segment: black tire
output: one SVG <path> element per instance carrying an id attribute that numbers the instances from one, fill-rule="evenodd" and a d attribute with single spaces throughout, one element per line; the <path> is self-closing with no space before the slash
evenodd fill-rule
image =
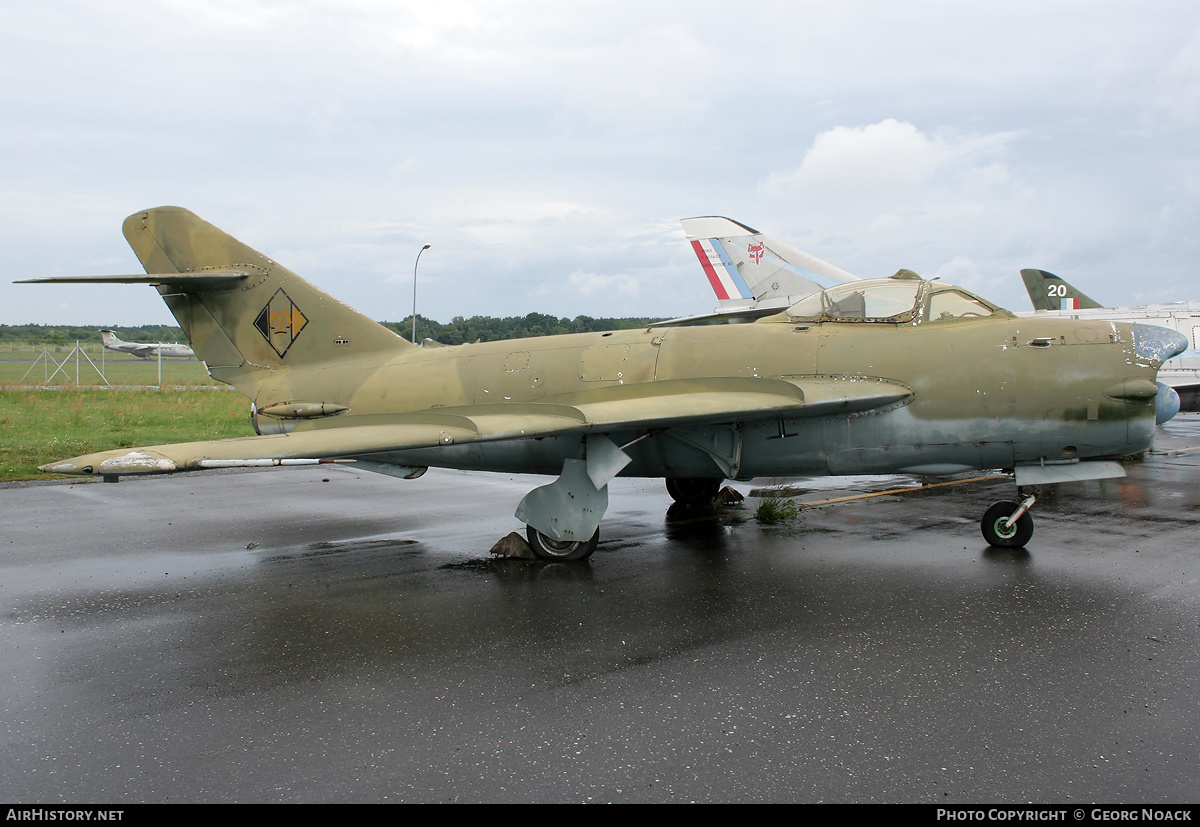
<path id="1" fill-rule="evenodd" d="M 598 544 L 599 536 L 598 528 L 589 541 L 557 541 L 543 534 L 533 527 L 527 525 L 527 536 L 530 549 L 537 558 L 544 561 L 565 562 L 584 560 L 594 552 Z"/>
<path id="2" fill-rule="evenodd" d="M 667 491 L 675 502 L 688 506 L 705 506 L 710 505 L 720 492 L 723 480 L 711 478 L 673 478 L 669 477 L 665 479 Z"/>
<path id="3" fill-rule="evenodd" d="M 992 546 L 1002 548 L 1020 548 L 1025 546 L 1032 537 L 1034 530 L 1033 519 L 1027 510 L 1009 529 L 1004 527 L 1005 520 L 1018 509 L 1019 504 L 1011 501 L 1002 501 L 994 504 L 986 511 L 981 521 L 981 529 L 984 539 Z"/>

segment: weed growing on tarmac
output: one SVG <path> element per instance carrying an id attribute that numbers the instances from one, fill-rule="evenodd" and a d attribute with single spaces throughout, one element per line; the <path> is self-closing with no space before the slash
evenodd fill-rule
<path id="1" fill-rule="evenodd" d="M 800 511 L 800 506 L 795 500 L 775 497 L 769 497 L 762 500 L 755 512 L 755 519 L 762 525 L 773 525 L 793 521 L 798 515 Z"/>

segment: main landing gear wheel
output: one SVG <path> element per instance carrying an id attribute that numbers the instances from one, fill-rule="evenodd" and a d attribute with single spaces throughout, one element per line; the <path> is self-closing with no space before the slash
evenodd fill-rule
<path id="1" fill-rule="evenodd" d="M 577 561 L 588 558 L 595 550 L 598 544 L 599 536 L 598 528 L 589 541 L 557 541 L 548 536 L 543 534 L 532 526 L 527 526 L 527 536 L 530 549 L 539 560 L 560 562 Z"/>
<path id="2" fill-rule="evenodd" d="M 1017 548 L 1024 547 L 1032 537 L 1034 529 L 1032 517 L 1026 510 L 1011 526 L 1006 527 L 1005 522 L 1018 508 L 1020 504 L 1009 501 L 1002 501 L 994 504 L 985 512 L 981 522 L 981 530 L 984 538 L 991 546 L 1003 548 Z"/>
<path id="3" fill-rule="evenodd" d="M 706 506 L 712 503 L 719 493 L 723 480 L 711 478 L 673 478 L 669 477 L 665 480 L 667 491 L 675 502 L 688 506 Z"/>

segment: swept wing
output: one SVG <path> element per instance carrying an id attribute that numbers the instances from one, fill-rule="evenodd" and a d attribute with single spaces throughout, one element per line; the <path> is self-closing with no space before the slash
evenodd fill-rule
<path id="1" fill-rule="evenodd" d="M 52 463 L 41 468 L 47 472 L 126 475 L 167 473 L 242 465 L 275 464 L 360 456 L 467 443 L 634 430 L 647 430 L 725 422 L 744 422 L 775 418 L 800 418 L 861 411 L 901 402 L 913 394 L 908 387 L 883 380 L 808 379 L 801 381 L 743 377 L 674 380 L 605 387 L 524 404 L 472 405 L 389 415 L 342 416 L 283 434 L 152 446 L 103 452 Z"/>

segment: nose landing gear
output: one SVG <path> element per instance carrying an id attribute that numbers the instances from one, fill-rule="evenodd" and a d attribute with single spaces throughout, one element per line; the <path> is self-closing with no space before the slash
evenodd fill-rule
<path id="1" fill-rule="evenodd" d="M 1037 464 L 1015 465 L 1013 472 L 1018 492 L 1025 497 L 1020 504 L 1008 501 L 997 502 L 986 511 L 981 522 L 981 531 L 986 541 L 992 546 L 1002 548 L 1020 548 L 1028 543 L 1033 533 L 1033 521 L 1028 512 L 1037 499 L 1040 487 L 1055 484 L 1117 478 L 1125 476 L 1125 471 L 1118 462 L 1111 460 L 1068 461 L 1042 459 Z"/>
<path id="2" fill-rule="evenodd" d="M 994 504 L 986 511 L 981 521 L 981 530 L 984 538 L 992 547 L 1007 548 L 1020 548 L 1025 546 L 1033 536 L 1034 528 L 1032 516 L 1028 513 L 1030 508 L 1036 501 L 1036 495 L 1031 494 L 1020 503 L 1001 501 Z"/>

